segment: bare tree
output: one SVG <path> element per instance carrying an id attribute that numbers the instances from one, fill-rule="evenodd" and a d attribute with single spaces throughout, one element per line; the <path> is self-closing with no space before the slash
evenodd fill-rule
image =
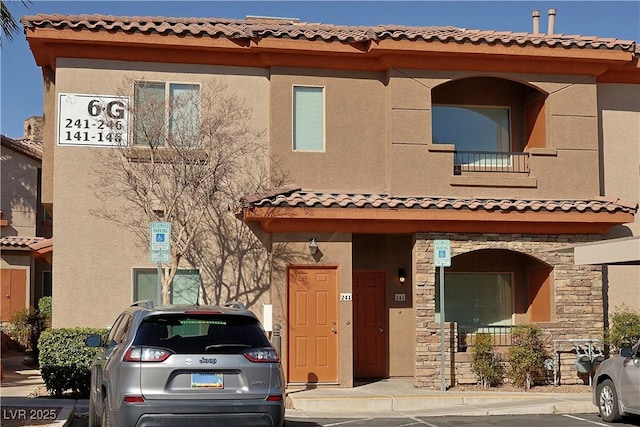
<path id="1" fill-rule="evenodd" d="M 126 81 L 121 96 L 127 96 L 134 87 L 133 101 L 129 103 L 129 122 L 133 130 L 127 141 L 119 137 L 114 150 L 95 150 L 102 157 L 101 166 L 110 169 L 109 175 L 95 171 L 102 178 L 96 187 L 97 194 L 106 202 L 101 209 L 93 210 L 94 214 L 125 226 L 137 235 L 140 246 L 149 247 L 149 224 L 153 221 L 165 221 L 171 223 L 171 260 L 165 265 L 162 281 L 162 303 L 170 303 L 170 285 L 181 263 L 186 261 L 206 273 L 207 283 L 202 283 L 203 299 L 207 302 L 238 297 L 250 292 L 254 300 L 264 291 L 254 285 L 250 290 L 241 286 L 246 273 L 242 271 L 245 256 L 252 256 L 252 274 L 268 277 L 264 270 L 268 268 L 266 251 L 247 227 L 235 218 L 231 209 L 241 195 L 262 189 L 268 185 L 269 161 L 262 131 L 251 128 L 251 109 L 219 82 L 201 86 L 186 85 L 170 91 L 161 83 L 142 81 Z M 230 283 L 222 278 L 225 272 L 232 272 L 238 290 L 222 292 L 218 284 Z M 119 199 L 134 209 L 116 211 L 107 207 Z M 105 116 L 104 123 L 114 123 Z M 262 283 L 252 276 L 255 284 Z M 265 290 L 270 283 L 263 283 Z"/>
<path id="2" fill-rule="evenodd" d="M 246 173 L 242 180 L 230 180 L 224 186 L 226 195 L 207 212 L 203 221 L 210 237 L 209 241 L 199 240 L 190 247 L 185 256 L 192 264 L 200 267 L 206 280 L 203 281 L 203 296 L 206 304 L 219 304 L 228 301 L 244 301 L 249 307 L 270 288 L 272 276 L 281 276 L 284 271 L 274 270 L 295 261 L 296 257 L 288 248 L 286 243 L 268 243 L 269 251 L 265 251 L 265 246 L 248 226 L 229 213 L 230 207 L 224 203 L 235 195 L 255 194 L 264 191 L 267 181 L 279 187 L 286 181 L 286 177 L 278 167 L 272 163 L 270 176 L 266 175 L 267 170 L 260 159 L 252 158 L 245 166 Z"/>

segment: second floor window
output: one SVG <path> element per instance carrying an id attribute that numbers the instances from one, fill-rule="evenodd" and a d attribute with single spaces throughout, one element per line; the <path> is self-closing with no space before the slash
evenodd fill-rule
<path id="1" fill-rule="evenodd" d="M 434 105 L 432 117 L 433 129 L 433 143 L 448 144 L 454 144 L 457 151 L 496 152 L 511 152 L 510 132 L 509 108 L 497 107 L 455 106 Z"/>
<path id="2" fill-rule="evenodd" d="M 201 281 L 201 277 L 199 271 L 194 269 L 180 269 L 177 272 L 171 284 L 171 303 L 192 305 L 198 303 L 199 290 Z M 154 304 L 159 305 L 157 283 L 157 269 L 134 269 L 133 298 L 134 301 L 143 300 L 152 300 Z"/>
<path id="3" fill-rule="evenodd" d="M 293 151 L 300 151 L 323 152 L 325 148 L 324 109 L 324 87 L 293 86 Z"/>
<path id="4" fill-rule="evenodd" d="M 135 100 L 134 107 L 135 124 L 134 131 L 134 144 L 144 146 L 163 146 L 167 145 L 186 146 L 193 146 L 197 145 L 199 126 L 199 106 L 200 86 L 196 84 L 157 82 L 144 81 L 135 83 L 134 96 Z"/>

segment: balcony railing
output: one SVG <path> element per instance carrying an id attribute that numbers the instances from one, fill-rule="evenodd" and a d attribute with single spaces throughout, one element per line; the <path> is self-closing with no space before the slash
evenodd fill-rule
<path id="1" fill-rule="evenodd" d="M 517 152 L 499 152 L 477 151 L 454 151 L 454 175 L 459 175 L 465 172 L 493 172 L 516 173 L 529 173 L 529 153 Z"/>
<path id="2" fill-rule="evenodd" d="M 509 325 L 462 325 L 458 324 L 458 351 L 466 351 L 466 348 L 474 345 L 476 334 L 481 333 L 486 333 L 491 335 L 493 339 L 493 345 L 500 347 L 509 346 L 512 344 L 511 337 L 511 333 L 513 326 Z"/>

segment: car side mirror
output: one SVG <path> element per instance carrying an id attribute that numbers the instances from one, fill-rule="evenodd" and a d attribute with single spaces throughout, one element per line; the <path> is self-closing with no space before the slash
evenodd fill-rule
<path id="1" fill-rule="evenodd" d="M 101 336 L 97 334 L 93 334 L 95 335 L 90 335 L 86 338 L 85 343 L 86 346 L 91 347 L 100 347 L 103 345 Z"/>
<path id="2" fill-rule="evenodd" d="M 629 358 L 633 356 L 633 352 L 631 347 L 622 347 L 624 348 L 620 349 L 620 356 L 625 358 Z"/>

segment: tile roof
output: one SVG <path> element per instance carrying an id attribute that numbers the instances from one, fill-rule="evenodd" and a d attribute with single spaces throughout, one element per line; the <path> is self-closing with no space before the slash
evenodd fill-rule
<path id="1" fill-rule="evenodd" d="M 46 239 L 43 237 L 36 237 L 14 236 L 4 236 L 0 238 L 0 247 L 7 248 L 30 248 L 30 245 L 38 243 Z"/>
<path id="2" fill-rule="evenodd" d="M 264 193 L 258 197 L 252 196 L 246 198 L 241 201 L 243 208 L 262 207 L 342 208 L 423 209 L 447 209 L 481 211 L 534 211 L 593 212 L 616 212 L 635 213 L 638 209 L 638 204 L 603 198 L 588 200 L 569 200 L 557 199 L 541 200 L 473 198 L 429 197 L 401 197 L 378 194 L 320 193 L 303 191 L 289 187 L 276 189 L 270 194 Z"/>
<path id="3" fill-rule="evenodd" d="M 31 157 L 41 160 L 42 158 L 42 142 L 24 138 L 15 139 L 11 138 L 1 135 L 0 137 L 1 141 L 1 145 L 15 150 Z"/>
<path id="4" fill-rule="evenodd" d="M 342 26 L 329 24 L 300 22 L 294 19 L 249 18 L 242 20 L 215 18 L 187 18 L 98 15 L 77 15 L 42 14 L 30 16 L 24 16 L 21 21 L 25 28 L 45 27 L 115 31 L 220 37 L 227 37 L 232 39 L 281 38 L 334 41 L 349 43 L 387 39 L 398 40 L 420 40 L 429 42 L 480 43 L 524 46 L 528 45 L 571 48 L 614 49 L 638 53 L 635 41 L 592 36 L 556 34 L 551 35 L 520 32 L 466 29 L 449 26 L 430 26 L 418 27 L 395 25 L 357 26 Z"/>

